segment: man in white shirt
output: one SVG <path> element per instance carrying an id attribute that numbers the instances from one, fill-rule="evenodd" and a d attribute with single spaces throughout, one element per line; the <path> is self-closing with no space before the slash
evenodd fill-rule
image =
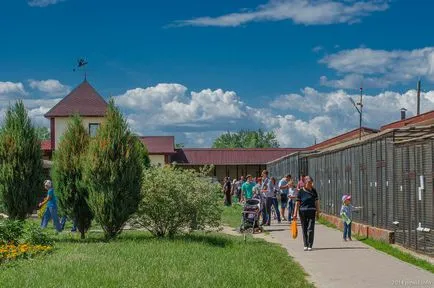
<path id="1" fill-rule="evenodd" d="M 278 185 L 280 190 L 281 202 L 281 215 L 284 221 L 286 221 L 285 216 L 284 218 L 286 208 L 288 203 L 289 185 L 290 180 L 291 182 L 291 176 L 292 175 L 288 174 L 280 180 Z M 290 219 L 292 218 L 288 217 L 289 221 L 291 221 Z M 293 214 L 288 214 L 291 215 Z"/>

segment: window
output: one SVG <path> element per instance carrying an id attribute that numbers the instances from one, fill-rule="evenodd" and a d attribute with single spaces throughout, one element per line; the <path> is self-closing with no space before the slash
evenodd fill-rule
<path id="1" fill-rule="evenodd" d="M 90 123 L 89 126 L 89 134 L 91 137 L 95 137 L 98 129 L 100 125 L 99 123 Z"/>

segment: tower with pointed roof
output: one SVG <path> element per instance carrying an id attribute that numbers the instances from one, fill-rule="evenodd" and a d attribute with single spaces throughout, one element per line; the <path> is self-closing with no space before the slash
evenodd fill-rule
<path id="1" fill-rule="evenodd" d="M 54 150 L 58 144 L 62 135 L 65 131 L 70 116 L 77 114 L 81 116 L 83 123 L 88 130 L 91 136 L 93 136 L 98 128 L 104 120 L 107 109 L 107 103 L 99 93 L 91 86 L 89 82 L 86 79 L 64 98 L 43 116 L 50 120 L 51 142 L 51 149 Z"/>

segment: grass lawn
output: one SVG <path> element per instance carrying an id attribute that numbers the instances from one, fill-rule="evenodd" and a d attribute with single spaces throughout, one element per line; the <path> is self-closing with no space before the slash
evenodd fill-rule
<path id="1" fill-rule="evenodd" d="M 213 233 L 197 233 L 172 239 L 156 239 L 147 233 L 138 231 L 122 233 L 117 240 L 108 243 L 102 242 L 102 233 L 92 232 L 84 243 L 67 233 L 63 233 L 57 236 L 56 247 L 52 254 L 29 260 L 22 260 L 0 267 L 0 286 L 4 288 L 9 287 L 314 287 L 305 280 L 305 274 L 298 264 L 294 263 L 283 248 L 258 239 L 251 239 L 245 243 L 242 238 Z"/>
<path id="2" fill-rule="evenodd" d="M 356 236 L 357 239 L 362 242 L 378 250 L 388 254 L 403 261 L 411 264 L 431 272 L 434 273 L 434 265 L 425 260 L 416 257 L 408 253 L 402 251 L 385 242 L 363 237 Z M 321 217 L 318 222 L 328 227 L 338 229 L 335 225 L 329 222 L 322 217 Z"/>
<path id="3" fill-rule="evenodd" d="M 233 205 L 229 207 L 225 206 L 223 210 L 222 217 L 222 223 L 234 228 L 236 228 L 240 227 L 241 223 L 241 217 L 243 209 L 242 205 L 234 204 Z"/>

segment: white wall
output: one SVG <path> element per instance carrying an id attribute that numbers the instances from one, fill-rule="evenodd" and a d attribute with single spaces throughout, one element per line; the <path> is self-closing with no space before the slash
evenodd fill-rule
<path id="1" fill-rule="evenodd" d="M 56 146 L 57 148 L 61 138 L 67 127 L 68 122 L 70 118 L 68 117 L 56 117 L 55 120 L 55 148 Z M 97 123 L 101 124 L 104 120 L 106 118 L 102 117 L 81 117 L 84 126 L 87 132 L 89 132 L 89 124 L 92 123 Z"/>
<path id="2" fill-rule="evenodd" d="M 165 164 L 165 156 L 163 155 L 149 155 L 149 157 L 151 165 L 162 166 L 166 165 Z"/>

